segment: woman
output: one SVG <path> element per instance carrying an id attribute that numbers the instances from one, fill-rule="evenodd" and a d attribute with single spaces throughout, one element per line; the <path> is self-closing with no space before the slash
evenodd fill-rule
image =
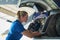
<path id="1" fill-rule="evenodd" d="M 32 38 L 32 37 L 40 35 L 40 33 L 38 32 L 32 32 L 28 30 L 24 29 L 23 25 L 22 24 L 23 22 L 27 22 L 28 17 L 28 13 L 24 11 L 18 11 L 17 13 L 18 19 L 12 23 L 11 29 L 10 29 L 7 37 L 6 40 L 20 40 L 23 34 L 24 35 L 28 37 Z"/>

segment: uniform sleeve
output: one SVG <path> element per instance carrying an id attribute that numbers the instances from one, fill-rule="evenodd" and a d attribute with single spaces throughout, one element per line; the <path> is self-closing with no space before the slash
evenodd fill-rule
<path id="1" fill-rule="evenodd" d="M 22 24 L 18 23 L 13 23 L 12 27 L 11 28 L 11 32 L 15 32 L 13 33 L 17 32 L 20 33 L 24 31 L 25 30 Z"/>

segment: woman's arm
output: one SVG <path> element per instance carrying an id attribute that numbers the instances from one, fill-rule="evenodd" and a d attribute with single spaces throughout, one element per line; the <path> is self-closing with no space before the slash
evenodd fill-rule
<path id="1" fill-rule="evenodd" d="M 41 35 L 40 34 L 40 33 L 36 31 L 37 32 L 28 31 L 30 30 L 26 30 L 21 33 L 26 36 L 31 38 L 37 36 Z"/>

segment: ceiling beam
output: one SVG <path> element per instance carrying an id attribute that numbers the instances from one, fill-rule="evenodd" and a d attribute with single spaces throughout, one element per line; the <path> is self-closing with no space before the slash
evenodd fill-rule
<path id="1" fill-rule="evenodd" d="M 0 12 L 2 12 L 8 15 L 15 17 L 16 15 L 17 14 L 9 10 L 5 9 L 1 7 L 0 8 Z"/>

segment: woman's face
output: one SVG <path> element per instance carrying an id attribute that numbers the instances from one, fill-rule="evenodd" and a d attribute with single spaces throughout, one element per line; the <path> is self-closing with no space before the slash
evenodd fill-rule
<path id="1" fill-rule="evenodd" d="M 24 15 L 26 16 L 21 17 L 21 21 L 23 22 L 27 22 L 28 18 L 28 14 Z"/>
<path id="2" fill-rule="evenodd" d="M 28 18 L 28 13 L 24 18 L 24 22 L 27 22 Z"/>

